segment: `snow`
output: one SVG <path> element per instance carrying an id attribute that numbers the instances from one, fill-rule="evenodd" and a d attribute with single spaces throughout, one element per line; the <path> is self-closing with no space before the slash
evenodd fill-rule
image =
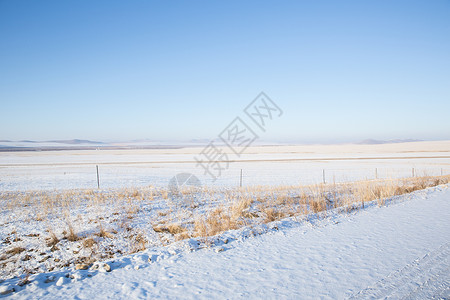
<path id="1" fill-rule="evenodd" d="M 376 201 L 367 204 L 365 209 L 346 213 L 337 209 L 299 219 L 289 218 L 263 225 L 228 231 L 214 238 L 214 242 L 207 246 L 194 239 L 184 240 L 165 247 L 156 247 L 106 262 L 111 266 L 112 272 L 100 272 L 96 270 L 76 270 L 69 268 L 54 272 L 31 275 L 28 283 L 22 286 L 14 285 L 16 292 L 5 297 L 21 299 L 34 298 L 59 299 L 134 299 L 157 298 L 184 299 L 272 298 L 281 299 L 323 299 L 404 297 L 422 299 L 435 297 L 448 298 L 450 275 L 449 249 L 450 237 L 450 190 L 448 184 L 392 198 L 379 208 Z M 0 287 L 11 287 L 18 279 L 7 279 Z"/>
<path id="2" fill-rule="evenodd" d="M 64 277 L 60 277 L 56 283 L 56 286 L 62 286 L 64 283 Z"/>
<path id="3" fill-rule="evenodd" d="M 240 169 L 243 170 L 243 186 L 256 185 L 270 185 L 315 184 L 323 181 L 324 169 L 326 182 L 341 182 L 365 179 L 382 178 L 395 178 L 411 176 L 413 167 L 417 175 L 440 175 L 440 171 L 449 174 L 450 145 L 449 141 L 374 145 L 327 145 L 250 147 L 239 157 L 230 153 L 230 149 L 224 148 L 229 154 L 229 159 L 233 161 L 214 183 L 212 178 L 204 173 L 202 168 L 197 165 L 194 157 L 199 155 L 203 148 L 124 150 L 92 150 L 25 152 L 0 152 L 0 190 L 7 191 L 43 190 L 93 188 L 97 188 L 96 165 L 99 166 L 101 188 L 111 188 L 153 186 L 167 186 L 171 178 L 179 173 L 192 173 L 200 179 L 203 185 L 226 186 L 239 186 Z"/>
<path id="4" fill-rule="evenodd" d="M 436 298 L 442 298 L 450 294 L 449 275 L 449 271 L 450 243 L 446 243 L 437 249 L 430 252 L 423 257 L 418 259 L 402 268 L 390 274 L 385 278 L 381 280 L 374 285 L 367 288 L 356 294 L 352 299 L 382 298 L 388 296 L 394 298 L 424 299 L 432 295 Z"/>
<path id="5" fill-rule="evenodd" d="M 449 173 L 450 141 L 380 145 L 297 146 L 251 147 L 235 161 L 215 183 L 196 166 L 194 158 L 202 148 L 137 150 L 95 150 L 24 152 L 0 152 L 0 194 L 2 198 L 0 217 L 0 297 L 57 299 L 128 298 L 264 298 L 339 299 L 352 297 L 356 299 L 395 297 L 417 299 L 450 297 L 450 249 L 450 191 L 446 185 L 388 199 L 382 208 L 376 201 L 366 203 L 365 209 L 348 211 L 340 208 L 306 216 L 300 215 L 265 224 L 258 217 L 246 220 L 247 226 L 207 238 L 189 238 L 176 242 L 173 235 L 155 232 L 154 226 L 166 221 L 193 225 L 193 220 L 229 203 L 226 199 L 235 199 L 240 171 L 244 171 L 244 187 L 252 185 L 274 186 L 322 183 L 324 169 L 326 182 L 333 183 L 379 178 L 399 178 L 411 176 L 412 168 L 416 175 L 437 175 Z M 172 177 L 183 172 L 194 173 L 207 188 L 203 192 L 180 199 L 163 197 L 163 193 Z M 96 262 L 88 268 L 75 269 L 76 260 L 95 255 Z M 133 254 L 135 245 L 132 240 L 141 234 L 145 235 L 147 249 Z M 54 250 L 47 246 L 48 229 L 53 229 L 60 240 Z M 63 238 L 70 224 L 82 240 L 71 242 Z M 40 206 L 27 199 L 28 195 L 40 203 L 61 199 L 60 206 Z M 99 238 L 98 233 L 102 223 L 108 233 L 114 231 L 114 238 Z M 101 189 L 96 189 L 95 165 L 99 165 Z M 94 238 L 96 244 L 92 249 L 82 244 L 89 238 Z M 24 249 L 13 255 L 7 253 L 16 246 Z M 135 197 L 125 195 L 136 191 L 142 193 Z M 286 191 L 292 199 L 299 196 Z M 26 269 L 36 273 L 27 276 Z"/>

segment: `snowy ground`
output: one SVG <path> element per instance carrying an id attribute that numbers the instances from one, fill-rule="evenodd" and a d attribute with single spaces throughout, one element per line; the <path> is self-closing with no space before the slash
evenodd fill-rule
<path id="1" fill-rule="evenodd" d="M 107 298 L 121 299 L 158 298 L 182 299 L 191 298 L 215 299 L 238 298 L 305 299 L 382 298 L 389 297 L 415 299 L 447 299 L 450 295 L 450 191 L 448 186 L 440 186 L 393 198 L 380 208 L 374 201 L 363 210 L 357 210 L 350 213 L 327 212 L 326 216 L 311 216 L 303 220 L 287 219 L 258 227 L 226 232 L 217 238 L 223 242 L 201 249 L 193 239 L 174 244 L 169 247 L 151 249 L 108 262 L 112 269 L 110 273 L 97 270 L 73 270 L 73 268 L 51 273 L 33 275 L 28 278 L 31 282 L 22 287 L 14 286 L 11 279 L 0 284 L 2 290 L 15 287 L 18 291 L 8 296 L 12 298 L 80 299 Z"/>
<path id="2" fill-rule="evenodd" d="M 256 185 L 309 184 L 322 183 L 325 170 L 325 179 L 327 183 L 379 178 L 395 178 L 412 176 L 412 168 L 417 175 L 431 175 L 450 174 L 450 141 L 439 142 L 421 142 L 375 145 L 323 145 L 250 147 L 239 157 L 230 153 L 229 149 L 223 148 L 229 154 L 228 159 L 233 161 L 215 182 L 197 165 L 194 157 L 199 155 L 203 148 L 128 150 L 92 150 L 25 152 L 0 152 L 0 190 L 4 191 L 47 190 L 97 187 L 96 165 L 99 165 L 101 188 L 139 187 L 152 185 L 166 187 L 170 179 L 178 173 L 194 173 L 205 186 L 238 186 L 241 168 L 243 172 L 243 186 Z"/>
<path id="3" fill-rule="evenodd" d="M 446 185 L 388 199 L 385 207 L 383 201 L 367 203 L 362 211 L 359 197 L 368 184 L 376 186 L 372 190 L 387 195 L 388 190 L 378 190 L 377 186 L 386 186 L 390 179 L 421 175 L 438 175 L 450 173 L 450 142 L 422 142 L 393 145 L 359 145 L 251 147 L 213 184 L 192 161 L 201 148 L 142 150 L 0 152 L 0 293 L 8 297 L 31 298 L 90 298 L 94 296 L 102 298 L 248 298 L 382 298 L 387 295 L 421 299 L 433 296 L 450 297 L 448 272 L 450 192 Z M 203 188 L 180 196 L 167 194 L 167 185 L 171 177 L 182 172 L 192 172 L 202 180 Z M 315 214 L 303 188 L 285 186 L 290 185 L 322 183 L 324 170 L 329 190 L 323 190 L 324 185 L 316 185 L 306 188 L 306 194 L 329 201 L 325 212 Z M 202 233 L 202 221 L 212 226 L 216 217 L 233 223 L 218 235 Z M 100 166 L 101 190 L 96 190 L 95 164 Z M 240 169 L 244 170 L 244 189 L 237 189 Z M 338 198 L 355 206 L 333 208 Z M 367 180 L 354 186 L 334 183 Z M 54 244 L 49 239 L 53 232 L 58 239 Z M 70 228 L 77 238 L 70 241 Z M 404 188 L 421 183 L 403 183 Z M 245 187 L 249 185 L 269 185 L 265 187 Z M 77 264 L 82 268 L 87 270 L 74 270 Z"/>

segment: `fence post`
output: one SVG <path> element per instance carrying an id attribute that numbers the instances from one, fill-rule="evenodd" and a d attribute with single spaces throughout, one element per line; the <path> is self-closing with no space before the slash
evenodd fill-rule
<path id="1" fill-rule="evenodd" d="M 97 182 L 98 188 L 99 190 L 99 174 L 98 165 L 96 165 L 97 178 Z"/>
<path id="2" fill-rule="evenodd" d="M 415 177 L 415 170 L 416 169 L 412 168 L 412 177 Z"/>
<path id="3" fill-rule="evenodd" d="M 441 167 L 441 176 L 443 176 L 443 169 Z"/>
<path id="4" fill-rule="evenodd" d="M 378 179 L 378 175 L 377 168 L 375 168 L 375 179 Z"/>
<path id="5" fill-rule="evenodd" d="M 243 171 L 241 168 L 240 173 L 240 187 L 242 187 L 242 181 Z"/>
<path id="6" fill-rule="evenodd" d="M 325 178 L 325 171 L 323 168 L 323 183 L 325 184 L 326 183 Z"/>

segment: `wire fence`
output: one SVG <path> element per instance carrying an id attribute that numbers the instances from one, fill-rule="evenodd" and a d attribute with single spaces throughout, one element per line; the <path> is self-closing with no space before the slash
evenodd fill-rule
<path id="1" fill-rule="evenodd" d="M 396 179 L 412 177 L 433 176 L 441 176 L 450 174 L 450 169 L 442 168 L 429 168 L 406 167 L 400 168 L 380 167 L 368 168 L 370 167 L 352 168 L 321 168 L 318 166 L 314 168 L 304 169 L 279 169 L 263 170 L 248 168 L 246 169 L 234 170 L 233 175 L 229 174 L 220 178 L 216 184 L 210 180 L 206 180 L 206 183 L 210 184 L 243 186 L 250 185 L 303 185 L 325 183 L 339 183 L 363 180 L 390 179 Z"/>
<path id="2" fill-rule="evenodd" d="M 179 173 L 191 173 L 197 177 L 204 186 L 230 187 L 264 185 L 304 185 L 324 183 L 338 183 L 362 180 L 385 179 L 393 179 L 411 177 L 449 175 L 450 171 L 449 164 L 438 165 L 429 163 L 416 164 L 394 163 L 389 164 L 345 163 L 318 162 L 313 163 L 258 163 L 251 164 L 237 163 L 231 164 L 229 168 L 221 172 L 216 181 L 193 164 L 176 165 L 178 164 L 159 165 L 137 164 L 133 165 L 119 164 L 115 165 L 105 164 L 70 165 L 26 166 L 0 169 L 0 191 L 12 191 L 65 189 L 102 188 L 100 189 L 152 186 L 167 187 L 171 179 Z"/>

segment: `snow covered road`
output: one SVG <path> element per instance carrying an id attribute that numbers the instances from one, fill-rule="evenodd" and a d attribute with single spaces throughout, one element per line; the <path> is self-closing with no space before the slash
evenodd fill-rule
<path id="1" fill-rule="evenodd" d="M 450 297 L 449 290 L 450 190 L 446 185 L 402 196 L 406 200 L 390 204 L 386 207 L 372 207 L 355 213 L 282 227 L 277 231 L 230 243 L 224 251 L 220 252 L 204 249 L 190 253 L 186 252 L 148 265 L 142 269 L 122 268 L 59 286 L 53 284 L 28 286 L 22 291 L 12 294 L 12 298 L 80 299 L 107 298 L 120 299 L 159 298 L 182 299 L 190 298 L 217 299 L 253 298 L 276 299 L 343 299 L 351 297 L 366 299 L 392 296 L 396 299 L 406 297 L 419 298 Z"/>

